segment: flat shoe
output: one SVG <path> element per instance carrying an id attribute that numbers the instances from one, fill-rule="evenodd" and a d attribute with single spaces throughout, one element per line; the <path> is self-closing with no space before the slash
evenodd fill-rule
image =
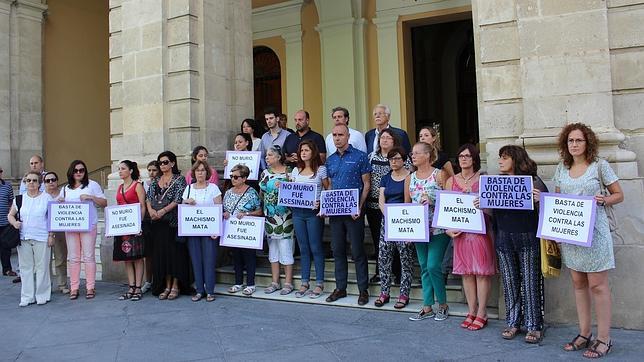
<path id="1" fill-rule="evenodd" d="M 214 294 L 207 294 L 206 299 L 207 302 L 212 302 L 216 299 Z"/>
<path id="2" fill-rule="evenodd" d="M 475 331 L 483 329 L 486 326 L 488 321 L 487 317 L 484 319 L 477 316 L 474 320 L 467 328 L 467 329 L 471 331 Z"/>
<path id="3" fill-rule="evenodd" d="M 191 300 L 194 302 L 196 302 L 200 301 L 203 297 L 204 296 L 200 293 L 197 293 L 193 296 L 192 296 Z"/>

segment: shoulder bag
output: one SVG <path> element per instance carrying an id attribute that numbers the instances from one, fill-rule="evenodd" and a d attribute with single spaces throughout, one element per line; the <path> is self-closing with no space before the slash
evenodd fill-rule
<path id="1" fill-rule="evenodd" d="M 20 230 L 15 228 L 12 224 L 8 224 L 3 230 L 0 236 L 0 246 L 5 250 L 9 250 L 20 245 Z M 15 198 L 17 209 L 16 220 L 21 221 L 20 211 L 22 204 L 22 195 L 17 195 Z"/>
<path id="2" fill-rule="evenodd" d="M 613 206 L 604 204 L 603 206 L 608 219 L 609 225 L 609 230 L 612 232 L 617 229 L 617 224 Z M 601 194 L 606 197 L 611 195 L 606 186 L 604 182 L 603 177 L 601 170 L 601 165 L 602 164 L 598 163 L 597 172 L 598 172 L 598 176 L 600 183 Z"/>

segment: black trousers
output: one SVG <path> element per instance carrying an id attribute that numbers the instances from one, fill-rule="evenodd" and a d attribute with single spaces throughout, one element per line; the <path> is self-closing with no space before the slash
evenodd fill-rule
<path id="1" fill-rule="evenodd" d="M 3 274 L 8 271 L 12 270 L 11 259 L 10 261 L 12 251 L 11 249 L 1 248 L 0 249 L 0 261 L 2 266 L 2 270 Z M 0 234 L 7 227 L 12 227 L 11 225 L 8 225 L 4 226 L 0 226 Z"/>

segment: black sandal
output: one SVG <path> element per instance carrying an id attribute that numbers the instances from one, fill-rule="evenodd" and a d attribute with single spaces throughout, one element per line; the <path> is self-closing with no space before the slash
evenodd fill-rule
<path id="1" fill-rule="evenodd" d="M 143 292 L 142 294 L 141 286 L 135 286 L 135 291 L 136 292 L 132 293 L 131 300 L 134 301 L 141 301 Z"/>
<path id="2" fill-rule="evenodd" d="M 543 339 L 544 335 L 543 331 L 528 331 L 524 339 L 525 343 L 532 344 L 539 344 Z"/>
<path id="3" fill-rule="evenodd" d="M 133 285 L 129 285 L 129 288 L 127 292 L 122 295 L 117 299 L 121 300 L 128 300 L 132 298 L 136 287 Z"/>
<path id="4" fill-rule="evenodd" d="M 575 337 L 573 338 L 571 342 L 568 343 L 562 348 L 566 351 L 576 351 L 580 350 L 584 348 L 589 348 L 592 342 L 592 333 L 587 337 L 583 336 L 579 334 Z M 579 345 L 575 343 L 578 339 L 582 339 L 586 341 Z"/>
<path id="5" fill-rule="evenodd" d="M 607 355 L 611 351 L 612 345 L 612 340 L 606 343 L 598 339 L 595 339 L 592 345 L 583 353 L 583 357 L 593 359 L 601 358 Z M 597 348 L 601 345 L 608 347 L 604 352 L 600 352 Z"/>
<path id="6" fill-rule="evenodd" d="M 381 307 L 385 304 L 387 304 L 390 300 L 390 296 L 386 294 L 382 294 L 382 292 L 379 297 L 375 300 L 374 305 L 377 307 Z"/>

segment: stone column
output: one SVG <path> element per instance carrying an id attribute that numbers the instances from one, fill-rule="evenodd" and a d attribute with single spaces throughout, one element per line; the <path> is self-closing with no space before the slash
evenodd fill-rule
<path id="1" fill-rule="evenodd" d="M 280 35 L 285 41 L 286 65 L 287 113 L 288 117 L 293 117 L 296 112 L 304 107 L 303 92 L 303 71 L 302 48 L 302 31 L 296 31 Z"/>
<path id="2" fill-rule="evenodd" d="M 377 25 L 378 45 L 378 55 L 380 102 L 386 104 L 390 107 L 392 116 L 391 123 L 397 127 L 401 127 L 403 105 L 401 105 L 400 90 L 399 84 L 401 84 L 399 68 L 398 37 L 398 15 L 391 15 L 389 16 L 373 18 L 373 22 Z"/>
<path id="3" fill-rule="evenodd" d="M 43 15 L 47 7 L 39 1 L 19 0 L 14 1 L 0 0 L 0 164 L 5 169 L 4 178 L 21 177 L 23 172 L 28 169 L 28 160 L 34 154 L 43 154 L 42 90 L 42 31 Z"/>

